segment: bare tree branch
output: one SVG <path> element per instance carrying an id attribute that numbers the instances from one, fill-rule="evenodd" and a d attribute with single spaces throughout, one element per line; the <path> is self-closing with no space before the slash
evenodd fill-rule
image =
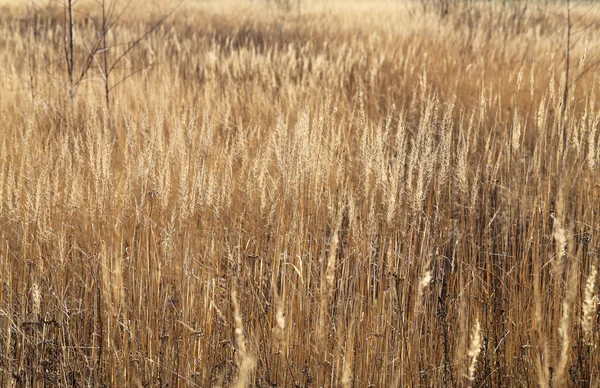
<path id="1" fill-rule="evenodd" d="M 119 56 L 117 58 L 113 63 L 110 68 L 110 70 L 114 69 L 123 58 L 153 32 L 163 24 L 163 22 L 177 10 L 185 0 L 180 0 L 178 4 L 166 14 L 148 30 L 137 39 L 133 41 L 133 43 Z"/>

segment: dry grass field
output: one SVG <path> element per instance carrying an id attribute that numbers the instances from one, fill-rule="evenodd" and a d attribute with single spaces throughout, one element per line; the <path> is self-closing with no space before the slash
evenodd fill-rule
<path id="1" fill-rule="evenodd" d="M 63 1 L 0 0 L 0 386 L 5 387 L 585 387 L 600 387 L 599 279 L 600 253 L 600 111 L 599 96 L 600 12 L 590 3 L 573 3 L 569 17 L 565 3 L 461 2 L 442 15 L 437 2 L 375 1 L 265 1 L 135 0 L 110 29 L 97 55 L 89 56 L 102 34 L 100 5 L 93 0 L 80 0 L 73 5 L 73 57 L 69 62 L 69 30 Z M 117 12 L 129 1 L 117 0 Z"/>

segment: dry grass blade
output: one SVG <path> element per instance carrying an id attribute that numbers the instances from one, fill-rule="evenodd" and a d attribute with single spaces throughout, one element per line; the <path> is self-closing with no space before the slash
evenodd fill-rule
<path id="1" fill-rule="evenodd" d="M 186 0 L 0 1 L 0 341 L 0 386 L 340 387 L 588 386 L 598 377 L 598 300 L 600 117 L 599 92 L 600 10 L 592 4 L 570 8 L 569 63 L 581 58 L 565 75 L 565 3 L 442 1 Z"/>

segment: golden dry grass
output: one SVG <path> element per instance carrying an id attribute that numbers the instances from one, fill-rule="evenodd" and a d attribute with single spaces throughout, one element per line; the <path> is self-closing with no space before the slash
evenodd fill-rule
<path id="1" fill-rule="evenodd" d="M 578 25 L 572 50 L 571 89 L 565 121 L 562 116 L 566 24 L 562 6 L 534 4 L 521 17 L 499 2 L 455 10 L 443 19 L 416 4 L 400 2 L 299 2 L 288 9 L 264 2 L 205 2 L 189 0 L 134 50 L 114 73 L 114 81 L 152 63 L 114 90 L 109 111 L 105 109 L 100 70 L 94 64 L 71 102 L 66 88 L 62 4 L 0 1 L 0 386 L 340 387 L 473 386 L 598 386 L 600 379 L 598 339 L 599 172 L 597 61 L 600 44 L 598 27 L 584 24 L 597 18 L 597 10 L 575 9 Z M 137 2 L 109 35 L 109 42 L 127 42 L 142 34 L 176 2 Z M 76 4 L 76 68 L 86 59 L 85 50 L 97 34 L 97 7 L 90 1 Z M 123 44 L 108 51 L 113 60 L 127 47 Z"/>

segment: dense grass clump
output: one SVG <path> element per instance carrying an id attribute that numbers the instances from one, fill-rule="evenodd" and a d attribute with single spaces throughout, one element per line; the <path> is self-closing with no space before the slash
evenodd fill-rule
<path id="1" fill-rule="evenodd" d="M 353 1 L 349 2 L 232 2 L 187 0 L 158 26 L 157 22 L 179 2 L 138 2 L 108 31 L 107 61 L 123 57 L 111 74 L 111 99 L 106 105 L 102 54 L 94 58 L 77 88 L 70 91 L 65 51 L 68 33 L 62 4 L 0 1 L 0 386 L 345 387 L 470 386 L 597 386 L 600 376 L 598 273 L 600 246 L 600 163 L 597 59 L 600 43 L 595 9 L 574 8 L 569 15 L 574 24 L 569 50 L 565 50 L 568 25 L 562 5 L 538 4 L 525 8 L 495 2 L 457 6 L 441 16 L 429 3 Z M 74 69 L 83 69 L 99 30 L 98 3 L 83 0 L 75 4 Z M 130 42 L 153 30 L 130 51 Z"/>

